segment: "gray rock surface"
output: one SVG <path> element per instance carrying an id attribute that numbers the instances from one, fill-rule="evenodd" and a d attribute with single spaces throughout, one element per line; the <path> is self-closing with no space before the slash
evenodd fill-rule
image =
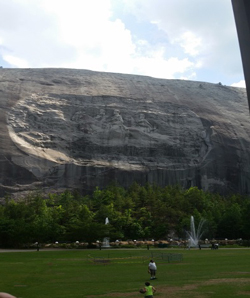
<path id="1" fill-rule="evenodd" d="M 179 80 L 166 80 L 140 76 L 67 69 L 2 69 L 0 71 L 0 133 L 1 137 L 0 150 L 0 196 L 10 193 L 22 194 L 34 190 L 51 191 L 69 189 L 77 189 L 83 192 L 94 190 L 95 186 L 104 187 L 112 181 L 117 181 L 121 186 L 128 187 L 134 180 L 141 184 L 154 183 L 163 186 L 169 184 L 179 184 L 184 187 L 197 186 L 205 190 L 224 194 L 234 192 L 250 194 L 250 121 L 245 88 L 226 87 L 220 83 L 216 84 Z"/>

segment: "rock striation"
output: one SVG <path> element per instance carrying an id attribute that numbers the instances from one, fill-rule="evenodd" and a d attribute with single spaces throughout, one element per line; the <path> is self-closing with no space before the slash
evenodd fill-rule
<path id="1" fill-rule="evenodd" d="M 184 187 L 198 186 L 204 190 L 225 194 L 233 192 L 249 194 L 250 190 L 250 121 L 245 88 L 226 87 L 220 83 L 216 84 L 192 81 L 156 79 L 150 77 L 69 69 L 2 69 L 0 71 L 0 133 L 1 137 L 0 150 L 0 196 L 15 193 L 19 195 L 34 190 L 41 190 L 45 192 L 68 189 L 77 189 L 84 193 L 91 191 L 97 186 L 101 188 L 114 181 L 127 188 L 135 181 L 141 184 L 148 182 L 164 186 L 170 184 L 179 184 Z"/>

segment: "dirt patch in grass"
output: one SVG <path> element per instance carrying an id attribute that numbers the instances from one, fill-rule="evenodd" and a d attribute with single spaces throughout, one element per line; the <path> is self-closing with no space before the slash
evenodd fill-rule
<path id="1" fill-rule="evenodd" d="M 224 283 L 248 283 L 250 282 L 250 278 L 223 278 L 221 279 L 212 279 L 202 283 L 204 285 L 212 285 Z"/>
<path id="2" fill-rule="evenodd" d="M 156 287 L 157 293 L 157 297 L 163 297 L 174 298 L 178 297 L 178 293 L 185 291 L 187 292 L 187 290 L 190 294 L 192 293 L 192 297 L 197 298 L 202 298 L 205 296 L 201 294 L 203 293 L 192 292 L 197 290 L 199 286 L 208 285 L 215 285 L 227 283 L 231 283 L 229 284 L 235 283 L 239 284 L 240 283 L 248 283 L 250 282 L 250 278 L 224 278 L 222 279 L 215 279 L 207 280 L 207 281 L 195 284 L 191 284 L 185 285 L 181 287 L 159 286 Z M 138 291 L 134 292 L 121 293 L 118 292 L 110 293 L 102 295 L 91 295 L 87 296 L 88 298 L 99 297 L 105 298 L 112 297 L 128 297 L 132 298 L 141 297 L 145 297 L 139 293 L 139 288 Z M 243 291 L 245 292 L 241 292 L 238 294 L 250 295 L 250 291 Z"/>
<path id="3" fill-rule="evenodd" d="M 239 296 L 240 295 L 250 296 L 250 291 L 243 291 L 239 292 Z"/>

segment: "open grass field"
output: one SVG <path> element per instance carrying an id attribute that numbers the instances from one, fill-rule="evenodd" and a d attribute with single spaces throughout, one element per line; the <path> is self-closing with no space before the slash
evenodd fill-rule
<path id="1" fill-rule="evenodd" d="M 222 249 L 216 250 L 204 249 L 200 250 L 196 249 L 187 250 L 181 249 L 133 249 L 129 250 L 115 249 L 107 250 L 76 250 L 48 251 L 44 250 L 23 252 L 6 252 L 0 253 L 0 292 L 7 292 L 20 298 L 67 298 L 98 297 L 102 298 L 121 297 L 143 297 L 139 290 L 149 278 L 147 267 L 152 252 L 155 256 L 155 260 L 158 266 L 157 279 L 152 282 L 157 290 L 155 297 L 181 298 L 200 298 L 213 297 L 213 298 L 250 296 L 250 249 Z M 177 253 L 183 255 L 183 261 L 169 263 L 156 257 L 162 254 Z"/>

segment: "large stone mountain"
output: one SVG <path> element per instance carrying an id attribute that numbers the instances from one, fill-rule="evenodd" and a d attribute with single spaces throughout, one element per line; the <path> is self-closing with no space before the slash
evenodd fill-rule
<path id="1" fill-rule="evenodd" d="M 68 69 L 4 69 L 0 70 L 0 132 L 1 136 L 0 149 L 0 196 L 10 193 L 22 193 L 37 189 L 48 192 L 56 190 L 77 189 L 84 193 L 93 190 L 95 186 L 104 187 L 114 180 L 126 188 L 135 181 L 141 184 L 148 182 L 164 186 L 170 184 L 179 184 L 184 187 L 197 186 L 205 190 L 222 193 L 239 192 L 243 194 L 250 194 L 250 120 L 245 89 L 194 81 L 156 79 L 149 77 Z"/>

